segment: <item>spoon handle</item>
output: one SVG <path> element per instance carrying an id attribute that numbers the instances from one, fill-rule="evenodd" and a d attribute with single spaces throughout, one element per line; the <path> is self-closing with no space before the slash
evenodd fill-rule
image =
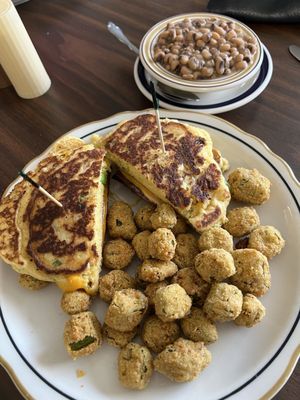
<path id="1" fill-rule="evenodd" d="M 128 39 L 120 28 L 120 27 L 111 22 L 112 21 L 108 22 L 107 27 L 110 33 L 111 33 L 121 42 L 127 45 L 129 49 L 139 55 L 139 49 Z"/>

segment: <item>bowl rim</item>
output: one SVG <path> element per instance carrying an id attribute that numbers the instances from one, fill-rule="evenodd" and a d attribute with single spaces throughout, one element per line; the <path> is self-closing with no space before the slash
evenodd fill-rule
<path id="1" fill-rule="evenodd" d="M 195 13 L 188 13 L 172 16 L 158 22 L 149 29 L 141 40 L 139 52 L 141 61 L 148 73 L 165 84 L 178 89 L 189 91 L 216 89 L 223 87 L 229 88 L 229 87 L 241 84 L 244 79 L 250 79 L 261 65 L 263 56 L 262 44 L 257 34 L 252 29 L 242 22 L 234 18 L 224 15 L 214 13 L 202 12 L 197 12 Z M 224 77 L 204 80 L 194 81 L 185 80 L 182 78 L 166 70 L 152 59 L 152 49 L 155 43 L 155 40 L 159 34 L 163 31 L 169 22 L 177 22 L 185 18 L 189 18 L 193 19 L 198 18 L 206 18 L 219 18 L 227 21 L 234 22 L 242 28 L 243 30 L 256 39 L 258 46 L 258 50 L 255 62 L 249 66 L 246 70 Z"/>

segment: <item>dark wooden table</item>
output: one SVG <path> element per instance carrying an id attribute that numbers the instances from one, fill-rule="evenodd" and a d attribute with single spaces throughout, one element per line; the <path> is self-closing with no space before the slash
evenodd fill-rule
<path id="1" fill-rule="evenodd" d="M 175 14 L 205 10 L 207 0 L 132 0 L 128 1 L 116 0 L 74 0 L 70 1 L 58 0 L 32 0 L 20 6 L 18 10 L 47 69 L 52 80 L 51 89 L 42 97 L 32 100 L 24 100 L 18 97 L 12 87 L 0 90 L 0 193 L 15 178 L 18 170 L 43 150 L 55 139 L 72 128 L 91 121 L 103 118 L 120 111 L 148 108 L 150 104 L 136 88 L 133 77 L 133 69 L 134 55 L 106 31 L 106 23 L 111 20 L 119 24 L 136 45 L 148 29 L 159 20 Z M 292 25 L 262 24 L 250 24 L 270 50 L 274 63 L 274 72 L 272 80 L 266 91 L 248 105 L 220 116 L 264 140 L 273 151 L 283 157 L 290 165 L 299 179 L 300 173 L 300 64 L 288 54 L 288 45 L 293 43 L 300 45 L 300 26 Z M 300 398 L 300 368 L 299 364 L 286 385 L 275 397 L 276 400 L 295 400 Z M 16 400 L 22 398 L 4 370 L 0 367 L 0 400 Z"/>

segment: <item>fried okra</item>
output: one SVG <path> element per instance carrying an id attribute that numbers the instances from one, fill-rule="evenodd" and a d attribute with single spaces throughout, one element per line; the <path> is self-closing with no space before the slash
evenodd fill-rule
<path id="1" fill-rule="evenodd" d="M 147 285 L 144 291 L 144 293 L 147 297 L 149 306 L 154 306 L 154 298 L 157 290 L 162 287 L 165 287 L 169 284 L 165 281 L 161 281 L 159 282 L 151 283 Z"/>
<path id="2" fill-rule="evenodd" d="M 249 293 L 259 297 L 265 295 L 271 286 L 271 277 L 267 258 L 261 253 L 254 249 L 246 249 L 242 249 L 236 250 L 232 253 L 236 269 L 236 273 L 230 278 L 231 282 L 245 293 Z"/>
<path id="3" fill-rule="evenodd" d="M 192 267 L 194 264 L 194 259 L 198 253 L 198 249 L 197 240 L 194 235 L 187 233 L 185 234 L 181 234 L 177 235 L 176 239 L 177 243 L 175 251 L 175 255 L 173 260 L 179 268 L 183 268 Z"/>
<path id="4" fill-rule="evenodd" d="M 157 290 L 154 300 L 155 310 L 156 315 L 164 322 L 171 321 L 182 318 L 188 314 L 190 310 L 192 303 L 191 298 L 187 294 L 185 290 L 178 284 L 173 284 L 163 287 Z"/>
<path id="5" fill-rule="evenodd" d="M 119 291 L 115 292 L 114 296 L 107 310 L 105 317 L 105 322 L 108 326 L 121 332 L 128 332 L 134 330 L 138 326 L 141 321 L 147 310 L 148 304 L 148 299 L 141 291 L 133 289 L 124 289 Z"/>
<path id="6" fill-rule="evenodd" d="M 153 316 L 148 317 L 143 325 L 142 336 L 143 341 L 148 348 L 154 352 L 158 353 L 162 351 L 166 346 L 172 343 L 179 338 L 180 334 L 180 330 L 178 325 L 175 321 L 165 322 L 161 321 L 156 315 L 151 315 Z"/>
<path id="7" fill-rule="evenodd" d="M 135 235 L 132 241 L 132 245 L 136 253 L 138 258 L 143 261 L 149 258 L 150 258 L 150 256 L 148 248 L 148 239 L 151 234 L 150 230 L 145 230 Z"/>
<path id="8" fill-rule="evenodd" d="M 177 220 L 176 214 L 174 210 L 169 204 L 164 203 L 159 205 L 158 205 L 154 213 L 151 215 L 150 220 L 152 224 L 153 229 L 164 228 L 172 229 L 176 224 Z"/>
<path id="9" fill-rule="evenodd" d="M 148 384 L 152 375 L 153 371 L 153 363 L 152 356 L 150 352 L 147 348 L 136 343 L 129 343 L 120 351 L 118 359 L 118 367 L 119 379 L 122 385 L 127 388 L 141 390 L 145 388 Z"/>
<path id="10" fill-rule="evenodd" d="M 159 228 L 152 233 L 148 238 L 148 250 L 151 257 L 157 259 L 165 261 L 169 261 L 174 257 L 176 245 L 176 241 L 175 237 L 173 233 L 170 229 L 164 228 Z"/>
<path id="11" fill-rule="evenodd" d="M 101 326 L 94 313 L 87 311 L 70 316 L 72 317 L 67 321 L 65 326 L 64 333 L 64 343 L 67 350 L 70 356 L 75 359 L 81 356 L 85 356 L 93 353 L 101 346 L 102 342 Z"/>
<path id="12" fill-rule="evenodd" d="M 258 215 L 256 211 L 253 207 L 242 207 L 233 209 L 228 212 L 227 217 L 228 221 L 222 227 L 227 230 L 232 236 L 236 237 L 240 237 L 248 234 L 260 225 L 260 220 Z"/>
<path id="13" fill-rule="evenodd" d="M 269 260 L 270 259 L 279 254 L 283 248 L 285 244 L 285 242 L 280 233 L 277 229 L 272 226 L 260 226 L 250 233 L 249 239 L 248 248 L 256 249 L 266 256 Z"/>
<path id="14" fill-rule="evenodd" d="M 258 205 L 265 203 L 269 199 L 270 195 L 270 188 L 271 184 L 269 180 L 261 174 L 255 169 L 251 170 L 244 168 L 238 168 L 231 173 L 228 178 L 228 182 L 230 187 L 230 191 L 233 199 Z"/>
<path id="15" fill-rule="evenodd" d="M 182 338 L 180 338 L 172 344 L 168 345 L 154 360 L 154 366 L 155 370 L 169 378 L 171 380 L 177 382 L 186 382 L 194 380 L 208 365 L 211 361 L 211 354 L 202 342 L 195 342 Z"/>
<path id="16" fill-rule="evenodd" d="M 19 277 L 19 285 L 24 288 L 26 289 L 33 290 L 39 290 L 47 286 L 48 286 L 49 282 L 39 280 L 29 275 L 25 274 L 20 274 Z"/>
<path id="17" fill-rule="evenodd" d="M 155 206 L 153 205 L 148 205 L 141 207 L 136 213 L 134 218 L 136 224 L 140 230 L 152 230 L 152 224 L 150 219 L 155 210 Z"/>
<path id="18" fill-rule="evenodd" d="M 203 231 L 198 241 L 200 251 L 208 250 L 214 248 L 221 248 L 229 252 L 233 252 L 233 239 L 231 235 L 224 229 L 217 227 L 211 227 L 213 228 L 208 228 Z"/>
<path id="19" fill-rule="evenodd" d="M 91 304 L 91 298 L 85 291 L 81 290 L 76 290 L 78 291 L 68 292 L 64 293 L 61 299 L 61 307 L 63 311 L 71 315 L 78 313 L 83 312 L 88 310 Z"/>
<path id="20" fill-rule="evenodd" d="M 243 298 L 242 310 L 240 314 L 234 321 L 236 325 L 248 327 L 253 327 L 262 320 L 265 315 L 265 308 L 261 302 L 252 294 L 246 294 Z"/>
<path id="21" fill-rule="evenodd" d="M 130 289 L 130 288 L 134 289 L 136 286 L 135 279 L 125 272 L 121 270 L 114 270 L 100 277 L 99 282 L 99 294 L 101 299 L 108 303 L 112 300 L 116 291 L 126 289 Z"/>
<path id="22" fill-rule="evenodd" d="M 184 288 L 188 295 L 192 297 L 193 301 L 199 305 L 202 305 L 210 289 L 210 285 L 205 281 L 199 275 L 194 268 L 183 268 L 178 271 L 172 278 L 172 283 L 176 283 L 180 285 L 180 286 Z"/>
<path id="23" fill-rule="evenodd" d="M 204 342 L 204 344 L 209 344 L 214 342 L 218 339 L 218 335 L 216 327 L 214 323 L 208 319 L 202 309 L 194 307 L 192 307 L 189 315 L 180 320 L 180 324 L 183 332 L 187 339 L 191 340 L 195 342 Z"/>
<path id="24" fill-rule="evenodd" d="M 134 330 L 127 332 L 121 332 L 114 329 L 105 324 L 103 326 L 103 335 L 108 343 L 114 347 L 117 347 L 122 348 L 129 344 L 136 334 L 137 330 L 136 327 Z"/>
<path id="25" fill-rule="evenodd" d="M 167 278 L 172 276 L 176 273 L 178 269 L 175 263 L 171 261 L 164 261 L 160 260 L 148 259 L 143 262 L 137 269 L 137 277 L 139 280 L 152 283 L 162 281 Z"/>
<path id="26" fill-rule="evenodd" d="M 236 271 L 233 258 L 231 254 L 225 250 L 220 248 L 211 248 L 213 249 L 206 250 L 197 255 L 195 259 L 195 269 L 202 279 L 209 283 L 220 282 L 224 280 L 233 275 Z"/>
<path id="27" fill-rule="evenodd" d="M 188 228 L 187 224 L 183 218 L 181 216 L 177 215 L 177 221 L 175 225 L 172 229 L 172 231 L 176 237 L 178 234 L 182 234 L 187 232 Z"/>
<path id="28" fill-rule="evenodd" d="M 211 321 L 216 322 L 216 321 L 223 322 L 236 319 L 241 312 L 242 308 L 243 300 L 243 295 L 241 291 L 236 286 L 225 283 L 216 283 L 212 285 L 212 286 L 203 306 L 203 310 Z"/>
<path id="29" fill-rule="evenodd" d="M 131 262 L 134 256 L 135 252 L 133 247 L 123 239 L 117 239 L 108 241 L 104 244 L 103 253 L 103 265 L 110 269 L 123 269 L 127 267 Z"/>
<path id="30" fill-rule="evenodd" d="M 132 211 L 130 207 L 127 203 L 120 201 L 116 201 L 118 202 L 114 202 L 108 212 L 107 224 L 108 228 L 109 234 L 112 238 L 122 238 L 126 240 L 132 240 L 134 236 L 137 232 L 137 229 L 134 220 Z"/>

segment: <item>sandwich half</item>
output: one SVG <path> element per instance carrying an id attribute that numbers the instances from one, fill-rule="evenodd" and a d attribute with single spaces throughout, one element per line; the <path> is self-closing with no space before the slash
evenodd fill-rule
<path id="1" fill-rule="evenodd" d="M 107 156 L 118 168 L 123 180 L 132 188 L 150 201 L 157 204 L 164 202 L 171 204 L 177 212 L 181 215 L 199 232 L 210 226 L 219 226 L 226 222 L 226 210 L 230 200 L 230 192 L 219 165 L 214 158 L 212 141 L 209 133 L 202 129 L 173 120 L 161 120 L 166 152 L 162 153 L 155 116 L 148 114 L 143 114 L 131 120 L 125 121 L 118 125 L 116 129 L 105 137 L 104 141 L 107 152 Z"/>
<path id="2" fill-rule="evenodd" d="M 13 187 L 11 192 L 1 199 L 0 208 L 0 255 L 4 261 L 12 266 L 18 273 L 30 275 L 40 280 L 54 282 L 65 291 L 73 291 L 79 289 L 83 289 L 92 294 L 97 291 L 101 267 L 102 249 L 105 233 L 105 227 L 107 196 L 107 177 L 109 166 L 105 158 L 105 150 L 101 148 L 95 149 L 93 145 L 85 143 L 77 138 L 67 137 L 57 141 L 46 157 L 28 174 L 63 204 L 63 209 L 59 207 L 24 180 Z"/>

